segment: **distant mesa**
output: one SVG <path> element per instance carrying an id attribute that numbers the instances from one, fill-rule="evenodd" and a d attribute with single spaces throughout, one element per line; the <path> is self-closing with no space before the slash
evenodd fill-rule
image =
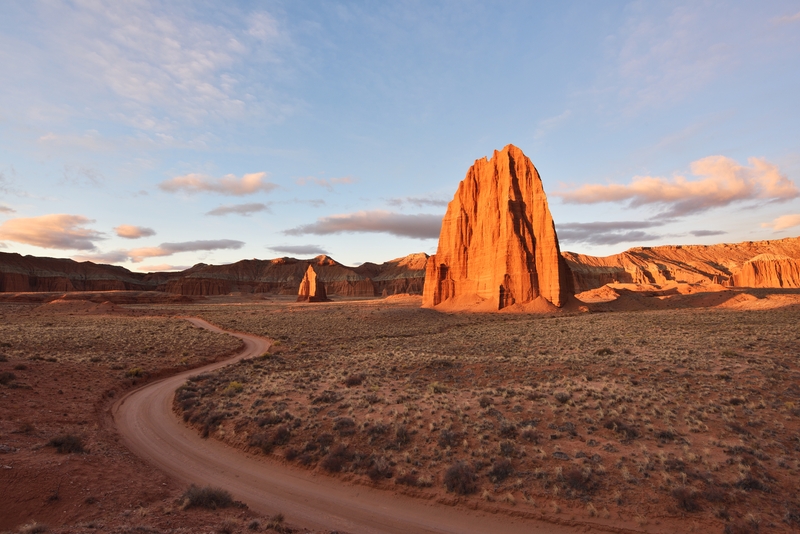
<path id="1" fill-rule="evenodd" d="M 573 278 L 560 251 L 556 232 L 540 177 L 535 167 L 519 148 L 509 144 L 501 151 L 495 151 L 491 159 L 478 159 L 470 169 L 449 205 L 443 221 L 436 254 L 428 260 L 422 306 L 452 311 L 461 310 L 494 311 L 511 307 L 520 311 L 544 311 L 564 306 L 573 299 Z"/>
<path id="2" fill-rule="evenodd" d="M 313 265 L 309 265 L 300 284 L 298 293 L 297 302 L 324 302 L 329 301 L 326 294 L 325 285 L 315 272 Z"/>

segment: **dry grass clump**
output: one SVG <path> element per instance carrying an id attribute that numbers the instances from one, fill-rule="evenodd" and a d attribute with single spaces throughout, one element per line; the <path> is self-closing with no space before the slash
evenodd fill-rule
<path id="1" fill-rule="evenodd" d="M 82 439 L 78 436 L 70 434 L 64 434 L 54 437 L 49 440 L 48 445 L 54 447 L 59 454 L 69 454 L 76 453 L 78 454 L 86 452 L 84 448 Z"/>
<path id="2" fill-rule="evenodd" d="M 263 447 L 301 466 L 333 473 L 347 473 L 350 479 L 418 492 L 431 484 L 458 494 L 463 486 L 471 499 L 480 499 L 481 488 L 489 488 L 495 506 L 513 505 L 504 495 L 512 494 L 518 507 L 555 502 L 559 509 L 579 507 L 587 517 L 606 517 L 617 512 L 641 518 L 667 516 L 701 518 L 732 526 L 751 509 L 772 509 L 780 525 L 787 509 L 800 509 L 794 487 L 800 474 L 800 371 L 798 361 L 800 310 L 747 311 L 689 310 L 549 316 L 446 314 L 374 301 L 334 303 L 313 307 L 279 303 L 239 307 L 235 314 L 199 304 L 192 311 L 223 327 L 267 336 L 282 341 L 269 358 L 243 362 L 186 384 L 176 398 L 176 409 L 201 431 L 240 447 Z M 272 443 L 272 431 L 284 425 L 292 437 L 283 445 Z M 233 380 L 244 386 L 232 397 L 225 390 Z M 470 476 L 446 476 L 453 467 L 469 470 Z"/>

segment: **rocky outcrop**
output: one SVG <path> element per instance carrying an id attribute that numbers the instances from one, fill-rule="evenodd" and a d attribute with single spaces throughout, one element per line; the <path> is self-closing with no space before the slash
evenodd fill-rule
<path id="1" fill-rule="evenodd" d="M 442 224 L 437 253 L 428 259 L 423 299 L 423 307 L 441 307 L 452 310 L 467 309 L 499 310 L 511 306 L 537 302 L 544 305 L 562 306 L 573 296 L 572 276 L 560 252 L 555 229 L 539 174 L 529 159 L 516 146 L 508 145 L 501 151 L 495 151 L 491 159 L 481 158 L 470 168 L 449 205 Z"/>
<path id="2" fill-rule="evenodd" d="M 400 294 L 422 294 L 425 280 L 426 266 L 429 256 L 424 253 L 418 253 L 394 259 L 379 265 L 372 263 L 365 263 L 353 270 L 371 280 L 375 290 L 376 295 L 386 296 Z"/>
<path id="3" fill-rule="evenodd" d="M 329 300 L 327 297 L 324 283 L 319 278 L 314 270 L 313 266 L 309 265 L 303 278 L 300 284 L 297 300 L 299 302 L 325 302 Z"/>
<path id="4" fill-rule="evenodd" d="M 745 262 L 737 273 L 733 275 L 733 285 L 739 287 L 799 288 L 800 288 L 800 260 L 781 255 L 769 254 L 761 254 Z"/>
<path id="5" fill-rule="evenodd" d="M 779 240 L 751 241 L 733 244 L 636 247 L 622 253 L 605 257 L 597 257 L 567 252 L 563 253 L 572 273 L 576 293 L 601 287 L 609 283 L 626 283 L 663 285 L 672 282 L 699 284 L 718 284 L 743 287 L 799 287 L 790 285 L 796 279 L 791 261 L 781 260 L 761 260 L 750 264 L 760 255 L 781 256 L 795 261 L 800 260 L 800 238 L 787 238 Z"/>

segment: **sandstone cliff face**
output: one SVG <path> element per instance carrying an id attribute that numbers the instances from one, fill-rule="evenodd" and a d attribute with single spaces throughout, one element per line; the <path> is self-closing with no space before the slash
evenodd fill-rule
<path id="1" fill-rule="evenodd" d="M 411 294 L 422 294 L 424 285 L 428 255 L 424 253 L 418 253 L 394 259 L 379 265 L 367 262 L 353 270 L 371 280 L 376 295 L 386 296 L 406 293 Z"/>
<path id="2" fill-rule="evenodd" d="M 622 253 L 605 257 L 596 257 L 567 252 L 563 253 L 573 275 L 576 293 L 601 287 L 610 282 L 662 285 L 671 282 L 679 282 L 749 287 L 799 287 L 791 285 L 797 278 L 791 262 L 760 261 L 753 264 L 747 263 L 761 255 L 778 255 L 794 260 L 800 260 L 800 238 L 788 238 L 779 240 L 754 241 L 730 244 L 644 247 L 636 247 Z"/>
<path id="3" fill-rule="evenodd" d="M 325 288 L 325 284 L 320 280 L 315 271 L 313 266 L 309 265 L 303 278 L 300 284 L 297 300 L 299 302 L 323 302 L 328 301 Z"/>
<path id="4" fill-rule="evenodd" d="M 446 304 L 447 309 L 500 309 L 516 304 L 530 303 L 540 297 L 555 306 L 563 306 L 572 295 L 572 277 L 560 251 L 555 229 L 539 175 L 532 163 L 516 146 L 508 145 L 501 151 L 495 151 L 490 161 L 485 158 L 476 161 L 460 184 L 443 220 L 437 253 L 428 259 L 422 306 L 434 307 Z"/>
<path id="5" fill-rule="evenodd" d="M 769 254 L 761 254 L 745 262 L 739 272 L 733 275 L 733 285 L 739 287 L 799 288 L 800 288 L 800 260 L 781 255 Z"/>

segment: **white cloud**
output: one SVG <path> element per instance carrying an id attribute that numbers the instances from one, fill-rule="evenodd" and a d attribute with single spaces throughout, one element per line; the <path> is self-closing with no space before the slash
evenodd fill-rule
<path id="1" fill-rule="evenodd" d="M 225 249 L 239 249 L 245 244 L 241 241 L 226 239 L 220 239 L 218 240 L 201 240 L 185 242 L 169 243 L 163 243 L 156 247 L 147 247 L 128 250 L 127 253 L 133 263 L 138 263 L 146 258 L 170 256 L 177 253 L 186 252 L 207 251 Z"/>
<path id="2" fill-rule="evenodd" d="M 800 214 L 789 214 L 778 217 L 769 223 L 762 223 L 761 226 L 767 228 L 771 228 L 776 231 L 779 231 L 800 226 Z"/>
<path id="3" fill-rule="evenodd" d="M 165 191 L 172 192 L 183 191 L 190 194 L 200 192 L 211 192 L 225 195 L 240 196 L 248 195 L 260 192 L 269 192 L 277 188 L 276 184 L 266 181 L 267 173 L 263 172 L 244 174 L 241 179 L 232 174 L 228 174 L 218 180 L 206 175 L 194 173 L 176 177 L 165 181 L 159 184 L 159 188 Z"/>
<path id="4" fill-rule="evenodd" d="M 44 248 L 59 249 L 91 250 L 95 249 L 95 241 L 103 239 L 103 234 L 85 226 L 95 221 L 80 215 L 55 214 L 36 217 L 11 219 L 4 222 L 0 225 L 0 239 L 31 245 Z"/>
<path id="5" fill-rule="evenodd" d="M 333 215 L 321 218 L 314 223 L 303 225 L 283 231 L 287 235 L 303 235 L 307 234 L 324 235 L 343 233 L 386 233 L 404 237 L 409 237 L 421 239 L 434 239 L 439 237 L 442 219 L 441 215 L 418 214 L 414 215 L 400 214 L 383 210 L 371 210 L 347 214 Z"/>
<path id="6" fill-rule="evenodd" d="M 629 185 L 613 184 L 588 184 L 571 191 L 558 191 L 553 194 L 567 203 L 587 204 L 607 202 L 627 202 L 630 207 L 657 205 L 665 207 L 664 216 L 673 217 L 693 214 L 739 202 L 756 200 L 783 201 L 797 198 L 800 194 L 797 186 L 774 165 L 761 158 L 749 158 L 750 167 L 742 166 L 732 159 L 721 156 L 711 156 L 691 163 L 692 174 L 701 178 L 697 180 L 691 180 L 679 175 L 671 179 L 647 176 L 635 176 Z"/>
<path id="7" fill-rule="evenodd" d="M 274 252 L 302 255 L 325 255 L 329 254 L 327 251 L 318 245 L 278 245 L 267 247 Z"/>
<path id="8" fill-rule="evenodd" d="M 117 236 L 128 239 L 135 239 L 152 236 L 157 233 L 151 228 L 122 224 L 114 228 Z"/>
<path id="9" fill-rule="evenodd" d="M 186 266 L 166 264 L 157 264 L 155 265 L 140 265 L 136 267 L 136 270 L 142 272 L 177 272 L 186 270 L 190 268 L 190 266 Z"/>

